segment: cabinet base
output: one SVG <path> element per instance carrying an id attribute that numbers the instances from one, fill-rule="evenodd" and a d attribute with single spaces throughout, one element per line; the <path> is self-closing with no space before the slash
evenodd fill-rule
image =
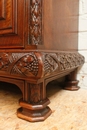
<path id="1" fill-rule="evenodd" d="M 22 107 L 17 110 L 17 115 L 18 117 L 31 122 L 42 121 L 46 119 L 52 112 L 48 105 L 50 103 L 49 99 L 47 99 L 46 91 L 46 87 L 48 83 L 61 77 L 66 76 L 65 83 L 66 81 L 64 89 L 69 90 L 73 90 L 71 91 L 77 90 L 79 89 L 78 85 L 78 81 L 76 79 L 77 72 L 77 68 L 83 64 L 84 62 L 84 57 L 77 52 L 70 52 L 62 51 L 64 52 L 58 51 L 53 52 L 49 51 L 36 51 L 22 50 L 22 52 L 18 51 L 16 52 L 12 51 L 8 52 L 4 52 L 4 49 L 3 52 L 0 53 L 1 60 L 0 69 L 0 81 L 3 81 L 17 85 L 19 87 L 23 94 L 23 98 L 19 101 L 20 107 Z"/>

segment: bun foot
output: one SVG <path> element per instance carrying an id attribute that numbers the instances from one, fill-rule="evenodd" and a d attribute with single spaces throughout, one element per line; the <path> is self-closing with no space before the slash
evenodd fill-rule
<path id="1" fill-rule="evenodd" d="M 64 88 L 66 90 L 75 91 L 79 90 L 80 87 L 78 86 L 77 85 L 79 81 L 69 81 L 64 84 L 66 84 Z"/>

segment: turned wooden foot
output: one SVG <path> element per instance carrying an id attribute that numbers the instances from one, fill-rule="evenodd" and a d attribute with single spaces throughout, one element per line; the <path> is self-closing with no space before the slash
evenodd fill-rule
<path id="1" fill-rule="evenodd" d="M 78 86 L 78 82 L 80 81 L 68 81 L 70 82 L 66 82 L 66 84 L 64 88 L 66 90 L 76 91 L 77 90 L 81 87 Z"/>
<path id="2" fill-rule="evenodd" d="M 76 70 L 72 72 L 68 75 L 66 77 L 65 86 L 64 84 L 64 89 L 67 90 L 75 91 L 79 89 L 81 87 L 78 86 L 78 82 L 80 81 L 76 80 L 77 72 L 77 68 Z"/>

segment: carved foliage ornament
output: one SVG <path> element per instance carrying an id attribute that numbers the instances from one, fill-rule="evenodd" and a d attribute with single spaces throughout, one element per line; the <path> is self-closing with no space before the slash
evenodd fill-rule
<path id="1" fill-rule="evenodd" d="M 4 71 L 9 74 L 21 75 L 22 76 L 28 76 L 26 77 L 30 76 L 32 77 L 33 75 L 33 77 L 38 75 L 39 68 L 38 65 L 39 67 L 38 63 L 39 65 L 38 59 L 34 53 L 32 52 L 30 53 L 1 53 L 0 56 L 0 70 L 3 71 Z"/>
<path id="2" fill-rule="evenodd" d="M 64 52 L 50 53 L 45 53 L 37 52 L 39 53 L 30 52 L 28 53 L 0 53 L 0 71 L 4 71 L 5 73 L 15 75 L 19 75 L 23 77 L 38 77 L 39 74 L 39 79 L 42 75 L 43 76 L 49 75 L 55 73 L 53 72 L 58 72 L 56 73 L 67 70 L 74 68 L 76 68 L 84 63 L 84 57 L 78 53 L 68 53 Z M 43 72 L 43 75 L 42 74 Z"/>
<path id="3" fill-rule="evenodd" d="M 38 72 L 38 60 L 35 54 L 34 53 L 30 53 L 26 54 L 27 53 L 23 54 L 21 53 L 20 52 L 19 57 L 20 58 L 16 57 L 17 55 L 16 56 L 14 52 L 12 55 L 13 59 L 14 59 L 16 58 L 14 57 L 18 58 L 16 64 L 14 64 L 14 66 L 11 71 L 11 73 L 22 74 L 20 75 L 28 76 L 32 76 L 30 77 L 34 76 L 37 76 Z"/>
<path id="4" fill-rule="evenodd" d="M 44 75 L 48 75 L 53 72 L 58 72 L 69 69 L 75 68 L 83 64 L 84 62 L 84 57 L 78 53 L 68 53 L 60 52 L 58 53 L 43 53 L 43 57 L 44 67 Z"/>
<path id="5" fill-rule="evenodd" d="M 42 35 L 41 37 L 42 33 L 42 0 L 30 0 L 30 44 L 35 45 L 41 44 L 41 39 Z"/>
<path id="6" fill-rule="evenodd" d="M 64 70 L 77 67 L 84 63 L 84 57 L 78 53 L 60 53 L 58 54 L 60 65 L 60 69 L 63 70 Z"/>

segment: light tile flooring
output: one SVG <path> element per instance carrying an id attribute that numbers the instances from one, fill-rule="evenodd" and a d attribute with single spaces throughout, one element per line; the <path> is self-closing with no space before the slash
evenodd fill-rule
<path id="1" fill-rule="evenodd" d="M 10 88 L 6 85 L 0 84 L 1 85 L 0 88 L 0 130 L 87 130 L 87 90 L 83 89 L 81 89 L 78 91 L 67 91 L 62 89 L 56 84 L 52 84 L 48 86 L 47 94 L 51 102 L 50 105 L 49 105 L 52 110 L 52 113 L 50 117 L 48 118 L 43 122 L 41 122 L 31 123 L 21 119 L 17 118 L 16 113 L 16 109 L 19 108 L 18 99 L 20 99 L 22 95 L 21 94 L 16 88 L 12 90 L 13 89 L 9 89 L 13 86 L 10 86 Z"/>

